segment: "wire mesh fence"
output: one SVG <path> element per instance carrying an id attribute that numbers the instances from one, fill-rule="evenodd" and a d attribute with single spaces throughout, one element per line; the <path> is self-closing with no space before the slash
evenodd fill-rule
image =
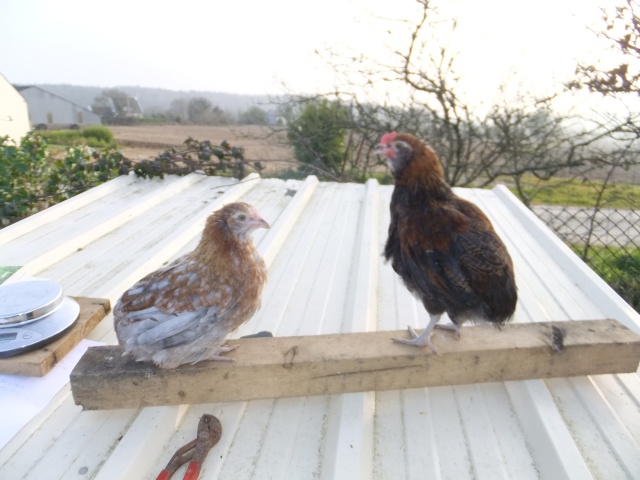
<path id="1" fill-rule="evenodd" d="M 532 209 L 538 216 L 543 221 L 622 297 L 639 312 L 640 310 L 640 210 L 602 209 L 549 206 L 536 206 Z"/>

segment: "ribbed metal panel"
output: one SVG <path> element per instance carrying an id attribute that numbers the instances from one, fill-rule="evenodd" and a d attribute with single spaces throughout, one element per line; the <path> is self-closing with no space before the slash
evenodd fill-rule
<path id="1" fill-rule="evenodd" d="M 75 406 L 67 385 L 40 414 L 0 450 L 0 469 L 3 478 L 50 479 L 153 479 L 178 447 L 193 438 L 199 417 L 205 412 L 218 416 L 225 432 L 204 463 L 201 479 L 537 479 L 640 478 L 640 381 L 636 374 L 486 384 L 205 405 L 85 412 Z M 123 176 L 0 232 L 0 264 L 22 264 L 26 273 L 55 279 L 69 295 L 108 297 L 114 304 L 121 293 L 139 278 L 195 246 L 208 213 L 237 199 L 254 204 L 273 228 L 256 233 L 256 244 L 270 266 L 261 309 L 235 336 L 267 329 L 280 336 L 423 327 L 427 316 L 381 255 L 389 219 L 388 206 L 392 188 L 370 181 L 365 184 L 322 183 L 312 176 L 303 181 L 287 181 L 251 176 L 242 181 L 196 174 L 150 181 Z M 520 297 L 515 322 L 615 318 L 640 332 L 639 316 L 502 186 L 491 190 L 461 189 L 456 193 L 477 203 L 489 216 L 511 252 L 515 265 Z M 89 335 L 92 340 L 115 344 L 111 314 Z"/>

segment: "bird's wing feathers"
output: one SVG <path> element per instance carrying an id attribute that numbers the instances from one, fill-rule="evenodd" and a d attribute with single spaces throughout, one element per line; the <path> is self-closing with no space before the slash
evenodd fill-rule
<path id="1" fill-rule="evenodd" d="M 203 326 L 198 325 L 199 321 L 208 314 L 207 308 L 189 312 L 183 312 L 179 314 L 167 314 L 156 309 L 149 311 L 143 320 L 145 329 L 135 338 L 136 345 L 145 345 L 150 347 L 165 348 L 178 346 L 189 342 L 196 338 L 204 330 Z M 141 328 L 144 325 L 140 323 Z"/>
<path id="2" fill-rule="evenodd" d="M 406 264 L 406 269 L 413 283 L 419 291 L 422 298 L 430 303 L 446 303 L 446 299 L 454 297 L 463 305 L 472 306 L 477 300 L 471 280 L 464 267 L 456 257 L 448 253 L 435 252 L 431 250 L 426 251 L 415 247 L 411 252 L 411 259 Z"/>
<path id="3" fill-rule="evenodd" d="M 225 321 L 238 302 L 231 286 L 222 278 L 213 278 L 194 260 L 187 256 L 181 258 L 164 268 L 156 271 L 141 280 L 123 294 L 116 314 L 120 330 L 127 330 L 125 344 L 143 345 L 153 348 L 163 349 L 189 343 L 201 335 L 213 324 Z"/>
<path id="4" fill-rule="evenodd" d="M 401 222 L 398 238 L 401 239 L 404 260 L 402 267 L 423 296 L 436 298 L 454 297 L 462 304 L 471 305 L 478 300 L 477 293 L 493 287 L 486 284 L 486 280 L 493 277 L 487 274 L 505 270 L 510 259 L 504 246 L 493 230 L 488 220 L 476 206 L 458 199 L 458 202 L 450 202 L 422 217 L 418 215 L 410 215 L 412 222 Z"/>
<path id="5" fill-rule="evenodd" d="M 468 270 L 473 272 L 486 273 L 496 272 L 505 268 L 509 260 L 505 246 L 493 232 L 487 231 L 471 231 L 466 233 L 458 235 L 456 241 L 457 254 L 459 255 L 461 264 Z"/>

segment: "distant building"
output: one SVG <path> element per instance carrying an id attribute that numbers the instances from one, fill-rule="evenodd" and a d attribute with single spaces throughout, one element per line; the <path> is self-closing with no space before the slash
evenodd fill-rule
<path id="1" fill-rule="evenodd" d="M 143 110 L 137 98 L 120 91 L 114 89 L 105 91 L 101 96 L 97 97 L 91 107 L 92 111 L 100 116 L 103 122 L 109 124 L 125 124 L 130 122 L 135 119 L 143 118 Z"/>
<path id="2" fill-rule="evenodd" d="M 116 111 L 119 112 L 119 116 L 127 118 L 143 118 L 143 111 L 136 97 L 128 96 L 125 97 L 117 97 L 113 98 L 116 107 Z"/>
<path id="3" fill-rule="evenodd" d="M 276 113 L 272 111 L 268 111 L 268 124 L 270 125 L 281 126 L 285 126 L 287 125 L 287 121 L 285 117 Z"/>
<path id="4" fill-rule="evenodd" d="M 8 81 L 4 76 L 0 74 L 0 137 L 8 136 L 17 143 L 25 136 L 30 129 L 28 106 L 26 101 L 20 94 Z"/>
<path id="5" fill-rule="evenodd" d="M 44 129 L 79 128 L 83 126 L 94 125 L 101 125 L 101 117 L 89 109 L 74 103 L 64 98 L 36 86 L 15 86 L 27 103 L 31 125 L 34 129 Z"/>

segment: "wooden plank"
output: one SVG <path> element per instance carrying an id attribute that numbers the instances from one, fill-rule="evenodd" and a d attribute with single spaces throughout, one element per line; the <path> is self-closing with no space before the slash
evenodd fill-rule
<path id="1" fill-rule="evenodd" d="M 0 374 L 10 374 L 30 376 L 43 376 L 51 370 L 53 366 L 75 347 L 107 314 L 110 310 L 110 301 L 106 299 L 83 297 L 71 297 L 80 304 L 80 312 L 78 320 L 69 332 L 55 341 L 37 350 L 20 355 L 0 359 Z"/>
<path id="2" fill-rule="evenodd" d="M 170 370 L 160 369 L 149 363 L 131 361 L 118 346 L 94 347 L 87 351 L 71 374 L 71 386 L 75 402 L 86 410 L 101 409 L 134 408 L 144 406 L 207 403 L 411 388 L 445 385 L 612 373 L 636 372 L 640 359 L 640 337 L 616 321 L 600 320 L 517 324 L 508 325 L 499 330 L 491 326 L 472 326 L 463 328 L 462 338 L 458 341 L 452 333 L 437 330 L 432 341 L 439 348 L 440 354 L 391 342 L 390 337 L 406 335 L 406 330 L 294 337 L 240 339 L 228 341 L 241 346 L 229 355 L 238 362 L 203 362 Z"/>

